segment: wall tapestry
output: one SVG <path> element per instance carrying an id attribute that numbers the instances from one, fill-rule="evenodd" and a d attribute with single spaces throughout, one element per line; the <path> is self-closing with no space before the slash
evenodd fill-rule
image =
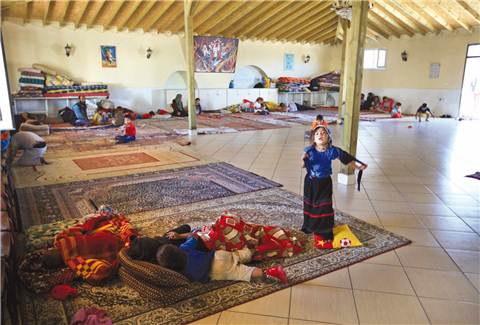
<path id="1" fill-rule="evenodd" d="M 211 36 L 194 36 L 194 50 L 195 72 L 214 73 L 234 73 L 235 71 L 238 43 L 238 39 L 232 38 L 227 38 Z"/>
<path id="2" fill-rule="evenodd" d="M 101 53 L 102 67 L 117 67 L 117 63 L 116 48 L 115 46 L 101 46 Z"/>

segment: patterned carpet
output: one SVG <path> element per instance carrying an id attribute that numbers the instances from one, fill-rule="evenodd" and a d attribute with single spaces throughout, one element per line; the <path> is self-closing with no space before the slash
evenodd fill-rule
<path id="1" fill-rule="evenodd" d="M 123 166 L 150 163 L 157 162 L 159 160 L 143 152 L 138 153 L 122 154 L 113 155 L 88 158 L 82 158 L 72 160 L 83 170 L 88 170 L 105 168 Z"/>
<path id="2" fill-rule="evenodd" d="M 105 178 L 61 184 L 31 187 L 17 189 L 17 193 L 24 226 L 48 223 L 65 219 L 77 218 L 92 212 L 99 206 L 103 204 L 108 204 L 126 214 L 175 206 L 274 187 L 281 185 L 267 179 L 225 163 L 213 163 L 198 166 Z"/>
<path id="3" fill-rule="evenodd" d="M 69 324 L 70 317 L 80 308 L 86 306 L 96 306 L 105 310 L 116 324 L 185 324 L 285 288 L 285 285 L 274 283 L 252 283 L 221 281 L 213 281 L 206 284 L 191 284 L 195 294 L 188 298 L 163 309 L 155 302 L 142 299 L 136 291 L 124 285 L 118 279 L 100 287 L 94 287 L 84 283 L 75 283 L 79 293 L 77 297 L 62 303 L 42 296 L 32 296 L 26 292 L 22 292 L 20 309 L 24 324 Z M 189 223 L 194 226 L 201 225 L 215 220 L 218 215 L 225 210 L 235 213 L 250 222 L 272 224 L 299 229 L 302 221 L 302 202 L 300 197 L 277 188 L 264 190 L 199 202 L 186 205 L 133 214 L 129 216 L 134 224 L 146 235 L 160 234 L 178 224 Z M 289 285 L 297 284 L 361 261 L 407 244 L 409 240 L 337 211 L 336 224 L 349 224 L 351 229 L 366 246 L 340 250 L 320 251 L 312 248 L 311 243 L 307 247 L 305 252 L 297 256 L 269 262 L 257 263 L 258 267 L 266 267 L 279 262 L 283 265 L 290 279 Z M 297 233 L 299 237 L 305 235 Z"/>

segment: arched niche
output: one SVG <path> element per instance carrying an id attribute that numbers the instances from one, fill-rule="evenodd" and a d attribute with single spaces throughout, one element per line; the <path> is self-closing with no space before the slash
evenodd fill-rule
<path id="1" fill-rule="evenodd" d="M 263 78 L 267 76 L 265 72 L 260 68 L 256 66 L 251 65 L 247 65 L 242 67 L 235 72 L 233 79 L 233 88 L 239 88 L 243 89 L 248 88 L 253 88 L 257 83 L 262 82 L 263 84 Z"/>
<path id="2" fill-rule="evenodd" d="M 187 89 L 187 72 L 185 71 L 176 71 L 171 74 L 170 74 L 165 83 L 165 89 L 169 90 L 169 89 L 173 90 L 180 89 Z M 197 84 L 195 80 L 195 88 L 197 88 Z"/>

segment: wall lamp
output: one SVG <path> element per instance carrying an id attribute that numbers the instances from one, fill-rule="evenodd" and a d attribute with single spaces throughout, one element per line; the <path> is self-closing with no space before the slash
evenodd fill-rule
<path id="1" fill-rule="evenodd" d="M 406 62 L 408 58 L 408 55 L 406 51 L 405 50 L 401 53 L 401 57 L 402 61 Z"/>
<path id="2" fill-rule="evenodd" d="M 71 53 L 72 47 L 67 43 L 65 47 L 64 46 L 66 56 L 69 57 Z"/>
<path id="3" fill-rule="evenodd" d="M 311 59 L 310 55 L 306 54 L 308 55 L 304 55 L 304 63 L 307 64 L 310 60 Z"/>
<path id="4" fill-rule="evenodd" d="M 153 50 L 149 47 L 146 51 L 146 58 L 149 59 L 150 59 L 151 56 L 153 52 Z"/>

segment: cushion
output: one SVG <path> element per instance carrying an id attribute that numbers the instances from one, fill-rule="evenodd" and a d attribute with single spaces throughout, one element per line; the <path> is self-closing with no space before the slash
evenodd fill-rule
<path id="1" fill-rule="evenodd" d="M 50 134 L 50 130 L 49 125 L 44 124 L 40 125 L 36 125 L 24 123 L 22 123 L 19 129 L 21 130 L 19 131 L 29 131 L 35 133 L 40 136 L 44 135 L 48 135 Z"/>
<path id="2" fill-rule="evenodd" d="M 139 292 L 142 297 L 160 302 L 162 306 L 170 305 L 187 297 L 191 290 L 190 287 L 191 283 L 184 275 L 152 263 L 132 259 L 128 256 L 126 247 L 119 252 L 120 269 L 119 267 L 119 276 L 123 282 L 134 289 Z"/>

